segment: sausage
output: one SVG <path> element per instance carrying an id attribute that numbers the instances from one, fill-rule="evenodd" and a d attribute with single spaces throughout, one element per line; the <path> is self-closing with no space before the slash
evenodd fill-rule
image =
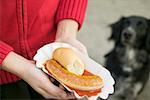
<path id="1" fill-rule="evenodd" d="M 89 75 L 91 76 L 77 75 L 75 74 L 70 72 L 67 70 L 54 60 L 48 60 L 45 65 L 46 70 L 50 73 L 51 73 L 54 78 L 55 78 L 60 82 L 70 87 L 75 89 L 87 91 L 101 89 L 103 86 L 104 85 L 102 80 L 99 76 L 93 75 L 94 76 Z"/>

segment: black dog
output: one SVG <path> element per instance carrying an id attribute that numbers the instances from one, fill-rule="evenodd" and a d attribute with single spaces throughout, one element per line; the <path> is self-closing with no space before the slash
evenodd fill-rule
<path id="1" fill-rule="evenodd" d="M 105 63 L 107 67 L 110 71 L 116 80 L 115 91 L 114 95 L 110 96 L 110 100 L 136 100 L 137 97 L 144 87 L 149 78 L 150 58 L 150 20 L 147 19 L 143 17 L 135 16 L 132 16 L 128 17 L 124 17 L 115 23 L 111 24 L 112 34 L 109 40 L 114 40 L 115 44 L 114 48 L 113 49 L 110 53 L 106 54 L 106 61 Z"/>

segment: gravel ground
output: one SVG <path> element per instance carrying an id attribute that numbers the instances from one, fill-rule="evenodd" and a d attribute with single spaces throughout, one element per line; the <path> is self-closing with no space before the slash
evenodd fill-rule
<path id="1" fill-rule="evenodd" d="M 108 25 L 118 20 L 120 17 L 125 16 L 129 16 L 134 15 L 143 16 L 150 19 L 150 11 L 149 13 L 150 7 L 150 0 L 89 0 L 87 13 L 86 16 L 84 24 L 78 35 L 78 39 L 87 47 L 89 55 L 95 60 L 100 63 L 103 64 L 104 60 L 104 55 L 110 51 L 113 46 L 113 42 L 107 41 L 107 39 L 110 35 L 111 32 L 109 27 Z M 144 90 L 141 95 L 140 95 L 138 100 L 149 100 L 150 96 L 149 94 L 150 90 L 150 81 L 148 82 Z"/>

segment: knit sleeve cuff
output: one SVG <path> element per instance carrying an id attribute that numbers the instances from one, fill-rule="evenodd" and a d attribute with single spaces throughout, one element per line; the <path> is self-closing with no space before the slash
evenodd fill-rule
<path id="1" fill-rule="evenodd" d="M 59 5 L 56 17 L 56 23 L 57 25 L 59 21 L 63 19 L 72 19 L 76 21 L 76 23 L 77 21 L 79 25 L 79 29 L 81 28 L 84 18 L 87 6 L 87 2 L 89 1 L 86 0 L 61 0 Z"/>
<path id="2" fill-rule="evenodd" d="M 7 44 L 1 41 L 0 42 L 0 65 L 2 65 L 3 60 L 4 60 L 9 53 L 9 52 L 13 51 L 13 48 Z"/>

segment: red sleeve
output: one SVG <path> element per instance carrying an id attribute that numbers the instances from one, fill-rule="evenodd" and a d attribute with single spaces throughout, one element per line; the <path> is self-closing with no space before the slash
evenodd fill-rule
<path id="1" fill-rule="evenodd" d="M 7 44 L 1 41 L 0 42 L 0 65 L 1 65 L 3 61 L 8 54 L 9 52 L 13 51 L 13 48 Z"/>
<path id="2" fill-rule="evenodd" d="M 72 19 L 78 22 L 79 24 L 79 29 L 81 28 L 84 18 L 86 9 L 87 7 L 88 0 L 61 0 L 59 5 L 58 10 L 56 17 L 56 25 L 60 20 L 65 19 Z"/>

